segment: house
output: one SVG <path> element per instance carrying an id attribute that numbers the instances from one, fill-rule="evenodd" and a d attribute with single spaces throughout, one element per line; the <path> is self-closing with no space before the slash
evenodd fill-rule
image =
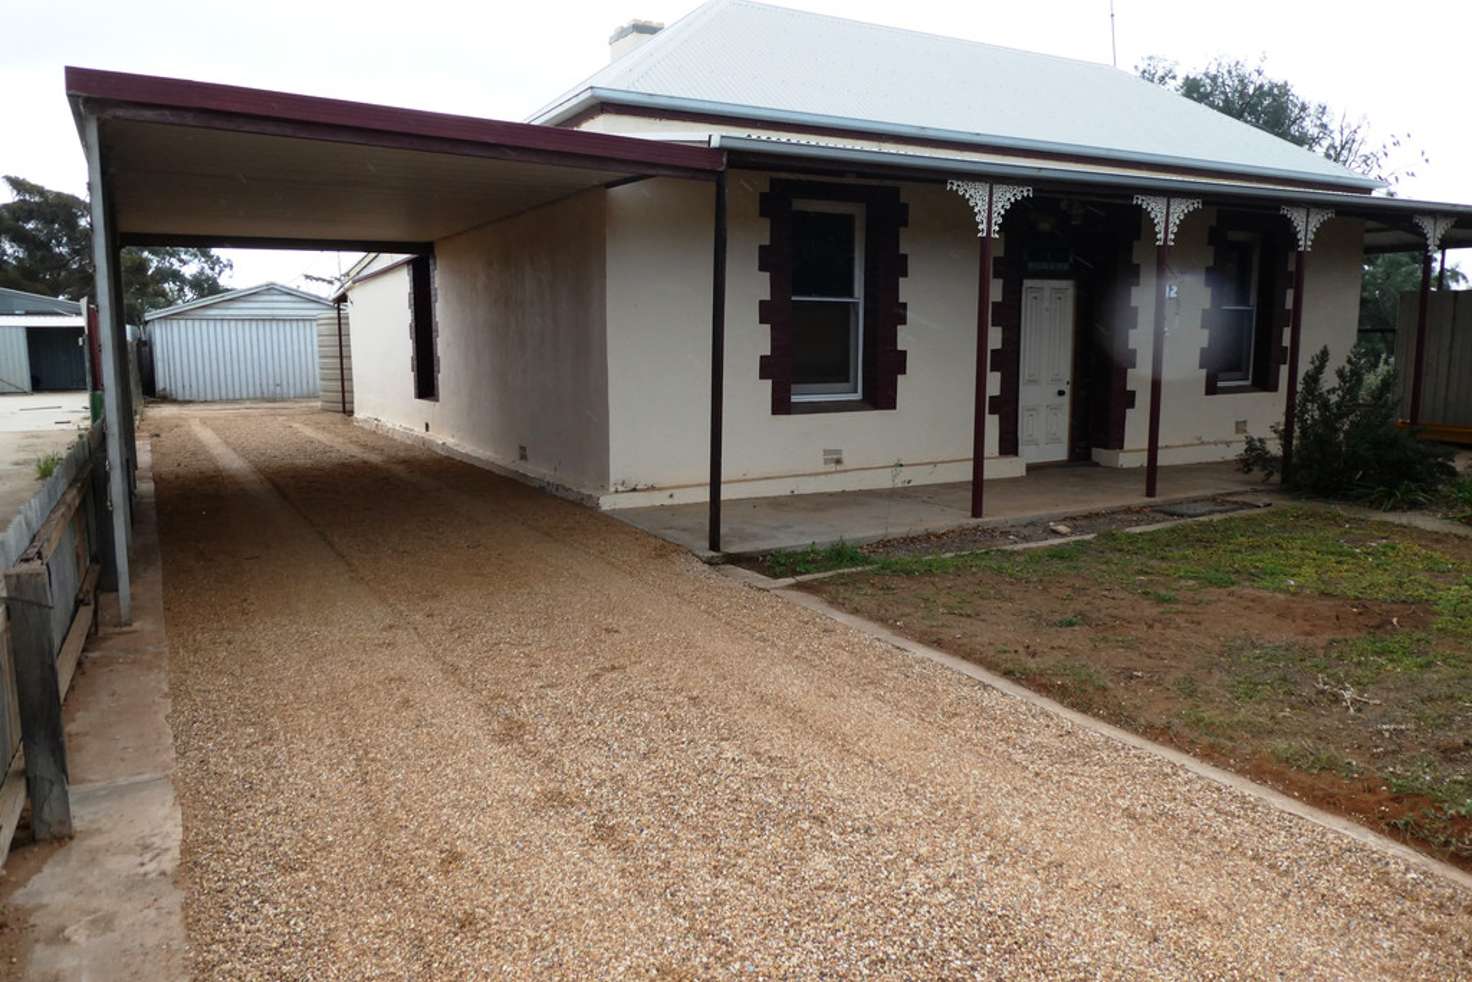
<path id="1" fill-rule="evenodd" d="M 534 124 L 725 149 L 742 157 L 728 171 L 722 479 L 728 498 L 971 479 L 978 365 L 985 365 L 985 478 L 1010 478 L 1055 461 L 1145 468 L 1155 425 L 1159 465 L 1227 459 L 1284 417 L 1298 243 L 1313 247 L 1297 346 L 1342 355 L 1354 344 L 1366 222 L 1319 206 L 1314 196 L 1369 197 L 1377 182 L 1111 67 L 904 31 L 737 0 L 715 0 L 665 30 L 639 21 L 615 34 L 613 62 L 533 115 Z M 345 291 L 352 314 L 358 416 L 421 435 L 606 508 L 704 499 L 708 485 L 708 433 L 693 410 L 709 400 L 712 211 L 709 188 L 683 180 L 652 178 L 589 190 L 434 243 L 433 255 L 370 262 Z M 993 225 L 991 277 L 978 276 L 978 237 Z M 978 360 L 977 306 L 987 288 L 991 322 Z M 1190 182 L 1190 195 L 1170 194 L 1170 182 Z"/>
<path id="2" fill-rule="evenodd" d="M 1289 418 L 1307 354 L 1325 345 L 1340 358 L 1353 342 L 1362 257 L 1472 245 L 1472 205 L 1375 196 L 1375 182 L 1109 67 L 730 0 L 714 0 L 664 30 L 636 22 L 614 37 L 614 60 L 522 124 L 169 78 L 68 67 L 65 85 L 90 174 L 104 382 L 124 370 L 116 251 L 132 244 L 355 250 L 374 258 L 346 288 L 356 416 L 605 508 L 708 501 L 710 547 L 719 550 L 722 499 L 961 481 L 970 489 L 970 514 L 985 515 L 986 484 L 1067 460 L 1126 470 L 1153 496 L 1168 465 L 1231 457 L 1243 436 Z M 126 389 L 105 385 L 115 542 L 124 542 L 135 454 Z M 1426 345 L 1417 330 L 1408 417 L 1418 419 Z M 125 582 L 126 552 L 116 547 L 109 559 Z"/>
<path id="3" fill-rule="evenodd" d="M 88 355 L 86 339 L 86 316 L 81 302 L 46 296 L 0 287 L 0 393 L 20 393 L 58 391 L 85 391 L 88 387 Z"/>
<path id="4" fill-rule="evenodd" d="M 145 313 L 144 317 L 153 367 L 153 394 L 160 398 L 187 401 L 270 400 L 317 398 L 320 391 L 317 317 L 334 310 L 328 299 L 276 283 L 265 283 L 253 287 L 229 291 Z"/>

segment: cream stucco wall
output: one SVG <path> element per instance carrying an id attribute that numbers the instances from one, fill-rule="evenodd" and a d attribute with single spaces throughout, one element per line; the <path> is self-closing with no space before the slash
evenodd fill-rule
<path id="1" fill-rule="evenodd" d="M 1267 438 L 1271 425 L 1282 421 L 1286 395 L 1286 368 L 1276 392 L 1241 391 L 1205 395 L 1205 370 L 1200 367 L 1200 354 L 1207 341 L 1202 316 L 1210 301 L 1205 272 L 1212 259 L 1207 236 L 1217 209 L 1205 208 L 1185 218 L 1170 251 L 1167 284 L 1177 287 L 1177 297 L 1167 300 L 1161 411 L 1161 463 L 1168 464 L 1230 459 L 1242 449 L 1242 431 Z M 1334 366 L 1343 360 L 1356 340 L 1363 232 L 1362 222 L 1333 218 L 1319 230 L 1307 267 L 1300 372 L 1307 367 L 1308 357 L 1327 344 Z M 1135 408 L 1127 412 L 1124 450 L 1094 449 L 1094 459 L 1111 466 L 1142 466 L 1146 462 L 1153 321 L 1156 292 L 1156 250 L 1153 227 L 1142 213 L 1142 231 L 1133 256 L 1141 268 L 1140 284 L 1132 290 L 1132 303 L 1140 310 L 1136 329 L 1131 332 L 1131 343 L 1137 352 L 1136 367 L 1129 374 L 1128 386 L 1136 391 Z M 1284 304 L 1292 306 L 1291 289 Z"/>
<path id="2" fill-rule="evenodd" d="M 901 249 L 909 256 L 909 275 L 899 283 L 909 322 L 899 328 L 899 347 L 908 352 L 907 373 L 899 378 L 897 410 L 779 415 L 770 412 L 770 383 L 758 378 L 758 359 L 770 349 L 769 328 L 758 321 L 758 303 L 768 296 L 767 276 L 757 269 L 757 247 L 768 240 L 767 222 L 758 213 L 758 196 L 770 183 L 767 174 L 734 171 L 730 176 L 725 371 L 724 480 L 732 497 L 958 480 L 969 478 L 979 244 L 970 210 L 959 196 L 933 185 L 902 184 L 902 197 L 909 205 L 909 226 L 901 231 Z M 611 495 L 606 506 L 703 499 L 708 463 L 712 193 L 709 187 L 662 179 L 629 185 L 609 191 L 608 301 Z M 1021 474 L 1020 461 L 997 458 L 990 471 L 995 477 Z M 997 455 L 996 418 L 989 418 L 988 456 Z M 842 465 L 824 464 L 825 451 L 842 451 Z M 993 346 L 1000 343 L 1000 330 L 993 328 Z"/>
<path id="3" fill-rule="evenodd" d="M 441 367 L 439 402 L 414 400 L 410 375 L 406 270 L 394 270 L 356 286 L 351 293 L 358 415 L 444 443 L 447 448 L 610 507 L 702 500 L 708 468 L 712 190 L 708 183 L 655 179 L 592 192 L 436 243 Z M 768 294 L 767 277 L 757 269 L 757 250 L 769 234 L 757 206 L 769 175 L 738 171 L 730 173 L 725 394 L 725 479 L 728 498 L 967 480 L 970 470 L 978 243 L 971 213 L 959 197 L 937 185 L 901 184 L 910 215 L 900 243 L 910 262 L 899 287 L 909 321 L 898 330 L 908 369 L 899 379 L 897 410 L 773 416 L 768 383 L 758 378 L 758 359 L 769 350 L 769 329 L 758 321 L 758 304 Z M 1170 277 L 1180 290 L 1168 308 L 1162 431 L 1163 463 L 1229 459 L 1241 448 L 1238 422 L 1257 435 L 1281 418 L 1284 392 L 1207 395 L 1201 367 L 1210 209 L 1188 217 L 1172 252 Z M 1363 228 L 1354 221 L 1334 219 L 1320 231 L 1308 268 L 1303 360 L 1325 343 L 1340 360 L 1355 340 Z M 1129 378 L 1137 406 L 1127 414 L 1124 451 L 1095 450 L 1096 459 L 1111 466 L 1141 466 L 1145 459 L 1155 258 L 1153 231 L 1143 214 L 1135 256 L 1142 273 L 1130 296 L 1140 313 L 1131 340 L 1139 355 Z M 1018 476 L 1026 469 L 1017 457 L 997 457 L 998 419 L 988 417 L 988 477 Z M 842 464 L 825 463 L 825 451 L 841 451 Z M 995 364 L 988 391 L 1001 389 Z M 1000 328 L 992 328 L 991 348 L 1001 344 Z M 1003 283 L 994 279 L 993 297 L 1001 300 Z"/>
<path id="4" fill-rule="evenodd" d="M 390 421 L 419 431 L 437 415 L 437 403 L 416 404 L 410 370 L 411 341 L 408 324 L 409 271 L 404 265 L 353 285 L 348 294 L 349 322 L 358 329 L 349 335 L 354 376 L 354 416 Z"/>
<path id="5" fill-rule="evenodd" d="M 349 293 L 355 325 L 363 325 L 353 336 L 354 365 L 364 389 L 355 415 L 440 441 L 452 449 L 592 499 L 608 487 L 607 351 L 605 345 L 604 193 L 599 189 L 440 241 L 435 244 L 440 366 L 438 401 L 414 399 L 410 369 L 407 271 L 395 270 L 354 286 Z"/>

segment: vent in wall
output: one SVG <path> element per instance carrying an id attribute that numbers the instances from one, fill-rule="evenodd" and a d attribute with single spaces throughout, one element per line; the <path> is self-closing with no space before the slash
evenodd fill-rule
<path id="1" fill-rule="evenodd" d="M 824 466 L 842 466 L 843 462 L 843 449 L 826 448 L 822 450 L 822 457 Z"/>

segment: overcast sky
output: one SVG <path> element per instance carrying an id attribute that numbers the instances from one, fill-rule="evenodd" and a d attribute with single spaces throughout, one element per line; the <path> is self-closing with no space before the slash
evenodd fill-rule
<path id="1" fill-rule="evenodd" d="M 446 0 L 368 0 L 334 4 L 297 0 L 203 3 L 198 0 L 0 0 L 7 41 L 0 59 L 0 171 L 76 193 L 85 191 L 85 167 L 63 90 L 63 65 L 138 72 L 497 118 L 520 120 L 607 62 L 607 35 L 632 17 L 671 22 L 695 5 L 687 0 L 618 0 L 614 2 L 457 3 Z M 1230 4 L 1153 0 L 1116 0 L 1118 64 L 1128 70 L 1153 53 L 1195 68 L 1217 55 L 1265 60 L 1269 72 L 1292 82 L 1303 94 L 1369 120 L 1380 135 L 1408 134 L 1430 164 L 1401 158 L 1418 172 L 1398 188 L 1404 196 L 1472 203 L 1472 137 L 1458 74 L 1472 31 L 1472 1 L 1437 0 L 1405 6 L 1349 0 L 1237 0 Z M 789 6 L 907 28 L 1108 63 L 1111 59 L 1109 0 L 971 1 L 788 0 Z M 300 274 L 335 275 L 351 256 L 231 250 L 233 287 L 272 279 L 312 289 Z"/>

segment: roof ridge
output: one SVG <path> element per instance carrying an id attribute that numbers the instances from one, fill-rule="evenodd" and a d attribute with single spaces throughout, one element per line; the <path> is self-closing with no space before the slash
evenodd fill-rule
<path id="1" fill-rule="evenodd" d="M 253 286 L 224 291 L 144 313 L 144 321 L 151 320 L 183 311 L 207 306 L 252 295 L 273 288 L 286 292 L 298 298 L 322 303 L 327 306 L 333 305 L 330 299 L 274 281 L 267 281 Z"/>
<path id="2" fill-rule="evenodd" d="M 1049 52 L 942 34 L 838 15 L 803 10 L 757 0 L 713 0 L 717 2 L 753 7 L 783 13 L 855 25 L 882 31 L 962 45 L 987 48 L 1035 57 L 1040 57 L 1112 71 L 1127 75 L 1133 74 L 1120 70 L 1115 66 L 1098 61 Z"/>

